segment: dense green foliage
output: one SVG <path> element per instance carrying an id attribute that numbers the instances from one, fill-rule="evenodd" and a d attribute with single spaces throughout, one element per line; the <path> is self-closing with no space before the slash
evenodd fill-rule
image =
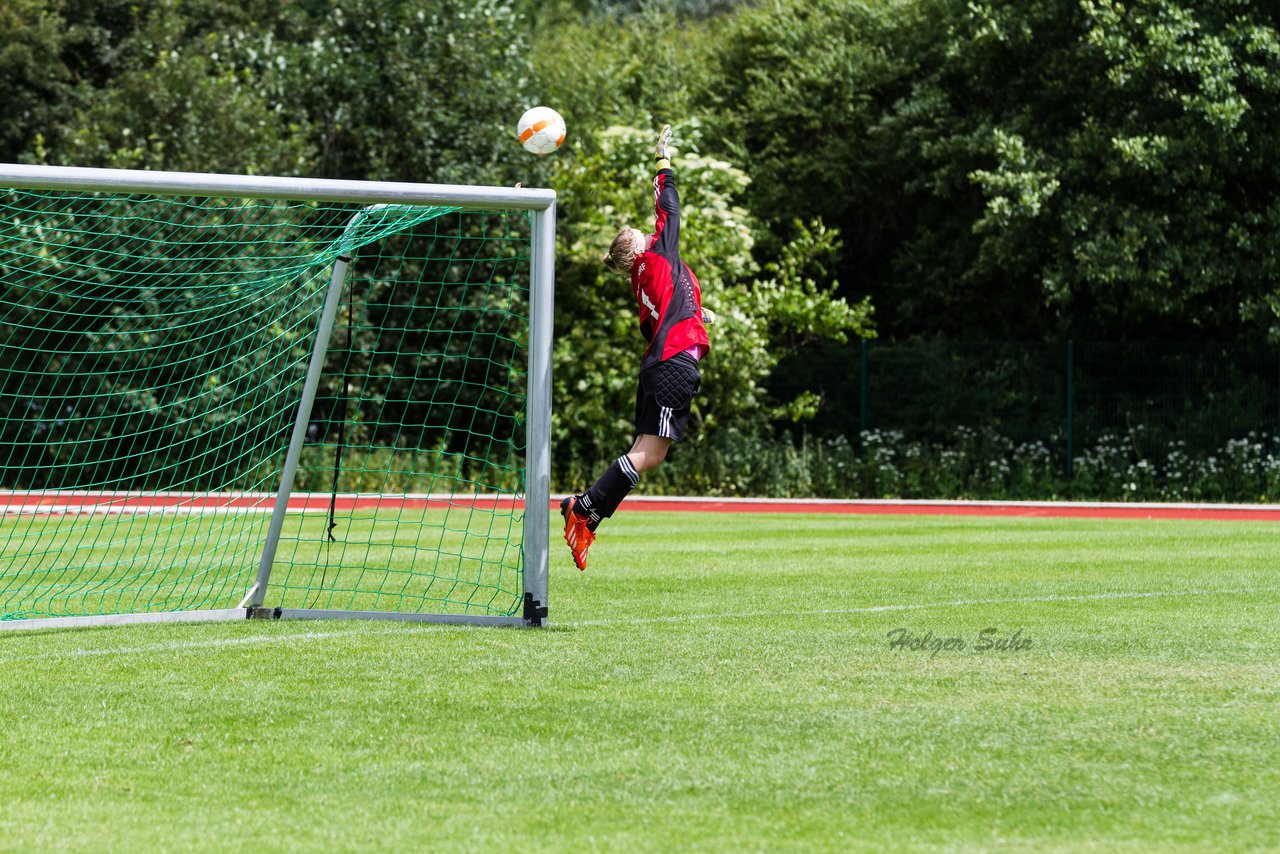
<path id="1" fill-rule="evenodd" d="M 676 124 L 676 161 L 686 208 L 685 255 L 724 321 L 715 329 L 692 444 L 700 453 L 727 454 L 743 436 L 769 445 L 775 430 L 820 412 L 822 378 L 799 357 L 810 345 L 865 336 L 1035 340 L 1188 338 L 1249 343 L 1280 340 L 1280 266 L 1270 238 L 1280 221 L 1280 11 L 1262 0 L 876 0 L 777 0 L 773 2 L 601 0 L 360 0 L 340 6 L 303 0 L 224 0 L 147 4 L 113 0 L 14 0 L 0 9 L 0 77 L 7 120 L 0 132 L 0 159 L 29 162 L 409 180 L 554 186 L 560 193 L 555 372 L 557 480 L 577 487 L 629 440 L 635 364 L 642 349 L 625 280 L 607 275 L 597 260 L 618 226 L 649 221 L 648 169 L 653 132 L 664 121 Z M 554 158 L 531 158 L 511 140 L 510 125 L 526 106 L 551 103 L 569 118 L 570 140 Z"/>
<path id="2" fill-rule="evenodd" d="M 1211 338 L 1280 336 L 1280 273 L 1270 239 L 1279 224 L 1280 44 L 1276 6 L 1254 0 L 1202 3 L 1181 0 L 993 0 L 981 3 L 923 0 L 874 6 L 827 0 L 766 6 L 743 16 L 727 40 L 715 101 L 725 142 L 736 142 L 753 178 L 751 208 L 783 238 L 793 216 L 822 216 L 849 236 L 841 270 L 845 283 L 874 296 L 883 330 L 891 334 L 1029 338 L 1052 334 L 1120 338 L 1178 335 Z M 805 191 L 824 182 L 840 188 L 836 194 Z"/>
<path id="3" fill-rule="evenodd" d="M 1191 454 L 1184 444 L 1174 439 L 1148 449 L 1135 447 L 1132 435 L 1108 434 L 1077 448 L 1071 476 L 1064 473 L 1061 436 L 1051 443 L 1016 441 L 994 431 L 961 427 L 938 439 L 911 438 L 898 431 L 867 431 L 857 445 L 844 438 L 809 437 L 804 442 L 781 442 L 730 432 L 713 445 L 681 460 L 678 472 L 663 468 L 647 481 L 650 491 L 676 495 L 691 489 L 705 495 L 790 497 L 1147 502 L 1151 501 L 1272 503 L 1280 501 L 1280 458 L 1272 435 L 1251 435 Z M 750 467 L 740 465 L 743 458 L 753 461 Z"/>
<path id="4" fill-rule="evenodd" d="M 34 112 L 9 133 L 23 142 L 0 152 L 5 159 L 40 160 L 66 164 L 451 182 L 507 182 L 528 159 L 509 143 L 507 116 L 529 97 L 524 43 L 515 13 L 503 0 L 443 0 L 423 5 L 394 0 L 364 0 L 343 4 L 223 0 L 151 4 L 66 0 L 44 5 L 32 38 L 47 30 L 45 68 L 17 80 L 17 91 L 29 101 L 41 78 L 66 79 L 49 108 L 59 120 Z"/>

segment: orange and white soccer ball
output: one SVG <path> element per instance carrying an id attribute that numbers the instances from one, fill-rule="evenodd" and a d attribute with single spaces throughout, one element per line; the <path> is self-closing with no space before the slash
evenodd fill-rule
<path id="1" fill-rule="evenodd" d="M 566 125 L 560 114 L 553 109 L 543 106 L 536 106 L 526 111 L 520 118 L 517 124 L 517 137 L 526 150 L 538 155 L 545 155 L 556 151 L 564 141 L 566 133 Z"/>

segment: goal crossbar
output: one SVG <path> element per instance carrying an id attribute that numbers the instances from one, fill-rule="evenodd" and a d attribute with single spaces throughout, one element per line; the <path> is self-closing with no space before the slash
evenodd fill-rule
<path id="1" fill-rule="evenodd" d="M 216 173 L 167 172 L 79 167 L 63 167 L 17 164 L 0 164 L 0 188 L 206 196 L 364 203 L 394 203 L 420 205 L 446 205 L 469 209 L 509 209 L 545 212 L 554 208 L 556 197 L 555 190 L 537 188 L 423 184 L 396 182 L 233 175 Z"/>

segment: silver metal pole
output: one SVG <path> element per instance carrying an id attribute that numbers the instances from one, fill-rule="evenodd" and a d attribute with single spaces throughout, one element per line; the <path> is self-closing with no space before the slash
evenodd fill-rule
<path id="1" fill-rule="evenodd" d="M 545 209 L 532 213 L 532 246 L 526 435 L 526 507 L 524 521 L 524 580 L 526 597 L 541 608 L 547 607 L 550 519 L 551 357 L 553 332 L 556 207 L 554 201 Z"/>
<path id="2" fill-rule="evenodd" d="M 226 621 L 245 621 L 246 613 L 242 607 L 233 609 L 201 610 L 112 614 L 8 620 L 0 620 L 0 633 L 12 630 L 69 628 L 178 622 Z"/>
<path id="3" fill-rule="evenodd" d="M 284 466 L 252 596 L 249 603 L 250 608 L 260 607 L 263 603 L 296 474 L 301 452 L 335 320 L 341 301 L 343 286 L 349 262 L 341 257 L 335 262 L 326 297 Z M 353 224 L 362 214 L 357 214 L 352 220 Z"/>
<path id="4" fill-rule="evenodd" d="M 0 163 L 0 187 L 88 192 L 127 192 L 172 195 L 220 196 L 369 203 L 375 202 L 451 206 L 469 209 L 501 209 L 542 210 L 555 203 L 555 190 L 535 188 L 496 187 L 232 175 L 205 173 L 162 172 Z"/>

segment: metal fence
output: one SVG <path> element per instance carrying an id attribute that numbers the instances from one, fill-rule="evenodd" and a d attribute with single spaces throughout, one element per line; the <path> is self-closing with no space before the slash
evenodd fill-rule
<path id="1" fill-rule="evenodd" d="M 945 443 L 956 437 L 957 428 L 990 430 L 1017 442 L 1041 442 L 1060 461 L 1067 476 L 1079 451 L 1109 436 L 1131 443 L 1139 455 L 1181 441 L 1189 453 L 1211 453 L 1229 440 L 1250 436 L 1280 437 L 1280 351 L 1273 346 L 1184 342 L 1132 343 L 1067 341 L 1051 343 L 923 341 L 883 342 L 872 340 L 841 347 L 811 348 L 790 356 L 780 367 L 769 390 L 779 402 L 804 390 L 816 393 L 823 402 L 816 419 L 793 428 L 821 437 L 860 436 L 868 431 L 896 431 L 908 439 Z"/>

